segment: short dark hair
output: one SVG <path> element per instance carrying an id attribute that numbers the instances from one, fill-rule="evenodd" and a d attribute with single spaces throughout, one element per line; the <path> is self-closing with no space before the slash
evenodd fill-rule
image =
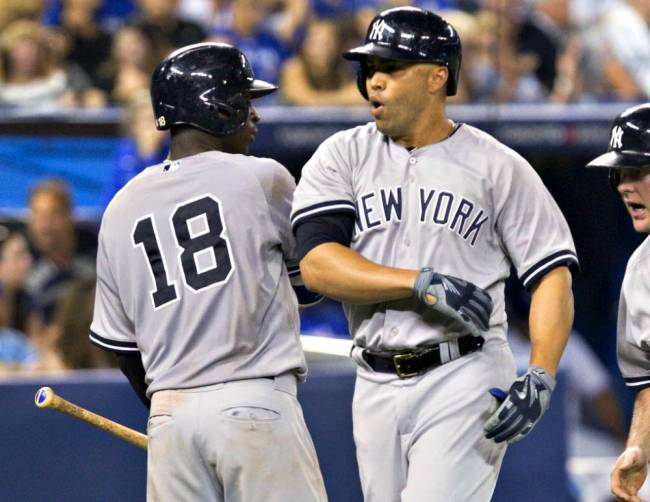
<path id="1" fill-rule="evenodd" d="M 62 206 L 67 212 L 71 212 L 72 208 L 72 204 L 70 192 L 68 185 L 64 180 L 52 178 L 41 181 L 30 190 L 28 199 L 31 206 L 34 197 L 42 193 L 47 193 L 55 197 Z"/>

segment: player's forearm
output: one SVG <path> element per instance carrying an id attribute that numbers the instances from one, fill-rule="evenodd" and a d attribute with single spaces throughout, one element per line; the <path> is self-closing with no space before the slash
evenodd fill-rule
<path id="1" fill-rule="evenodd" d="M 572 326 L 574 313 L 571 275 L 567 267 L 557 267 L 543 277 L 533 291 L 529 319 L 531 346 L 530 365 L 542 368 L 551 374 L 555 375 Z"/>
<path id="2" fill-rule="evenodd" d="M 368 304 L 407 298 L 413 295 L 413 287 L 418 271 L 381 266 L 364 258 L 352 250 L 342 245 L 335 243 L 324 243 L 313 248 L 300 262 L 301 274 L 307 288 L 332 298 L 356 304 Z"/>
<path id="3" fill-rule="evenodd" d="M 645 453 L 647 458 L 650 458 L 650 388 L 646 388 L 639 391 L 635 401 L 633 416 L 627 443 L 627 448 L 638 447 Z"/>

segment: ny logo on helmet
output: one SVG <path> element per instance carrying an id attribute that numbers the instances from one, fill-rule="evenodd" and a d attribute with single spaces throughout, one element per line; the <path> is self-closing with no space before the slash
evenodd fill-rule
<path id="1" fill-rule="evenodd" d="M 612 129 L 610 143 L 610 148 L 615 149 L 620 149 L 622 146 L 623 129 L 619 126 L 616 126 Z"/>
<path id="2" fill-rule="evenodd" d="M 391 29 L 386 25 L 385 20 L 381 19 L 374 22 L 371 32 L 368 40 L 379 40 L 383 37 L 383 33 L 386 28 Z"/>

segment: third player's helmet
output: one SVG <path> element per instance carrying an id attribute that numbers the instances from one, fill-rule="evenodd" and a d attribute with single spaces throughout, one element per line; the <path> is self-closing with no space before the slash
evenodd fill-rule
<path id="1" fill-rule="evenodd" d="M 388 59 L 435 63 L 447 67 L 449 71 L 447 86 L 447 95 L 455 95 L 458 83 L 462 55 L 460 39 L 455 29 L 445 20 L 432 12 L 414 7 L 400 7 L 382 11 L 371 21 L 366 36 L 364 45 L 352 49 L 344 54 L 344 58 L 358 61 L 362 64 L 358 76 L 358 85 L 361 93 L 367 100 L 365 61 L 370 55 Z"/>
<path id="2" fill-rule="evenodd" d="M 620 180 L 620 169 L 650 167 L 650 102 L 627 109 L 616 118 L 611 128 L 608 152 L 591 161 L 586 167 L 604 167 L 609 168 L 609 182 L 616 193 Z"/>
<path id="3" fill-rule="evenodd" d="M 267 82 L 255 79 L 251 66 L 245 55 L 237 48 L 227 44 L 217 43 L 200 43 L 178 49 L 165 58 L 154 71 L 151 82 L 151 95 L 157 129 L 167 129 L 174 125 L 190 125 L 217 136 L 222 136 L 234 133 L 243 127 L 249 115 L 250 99 L 263 96 L 274 91 L 278 88 Z"/>

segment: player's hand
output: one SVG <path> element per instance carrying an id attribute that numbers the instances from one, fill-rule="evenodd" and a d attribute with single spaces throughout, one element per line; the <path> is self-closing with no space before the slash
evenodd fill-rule
<path id="1" fill-rule="evenodd" d="M 616 496 L 618 500 L 628 502 L 645 502 L 637 495 L 646 478 L 648 467 L 648 458 L 639 446 L 635 446 L 626 449 L 618 458 L 611 473 L 611 488 L 612 494 Z"/>
<path id="2" fill-rule="evenodd" d="M 492 309 L 492 301 L 490 297 L 485 291 L 473 284 L 462 279 L 433 272 L 431 268 L 422 268 L 414 283 L 414 291 L 419 300 L 430 309 L 437 311 L 459 322 L 474 336 L 478 336 L 489 328 L 489 320 Z"/>
<path id="3" fill-rule="evenodd" d="M 498 400 L 504 399 L 499 408 L 490 416 L 484 427 L 485 434 L 488 439 L 492 438 L 498 443 L 505 441 L 509 443 L 514 443 L 525 437 L 532 429 L 549 407 L 551 395 L 556 383 L 555 378 L 540 368 L 531 366 L 525 374 L 515 380 L 507 393 L 497 389 L 491 389 L 490 393 Z"/>

